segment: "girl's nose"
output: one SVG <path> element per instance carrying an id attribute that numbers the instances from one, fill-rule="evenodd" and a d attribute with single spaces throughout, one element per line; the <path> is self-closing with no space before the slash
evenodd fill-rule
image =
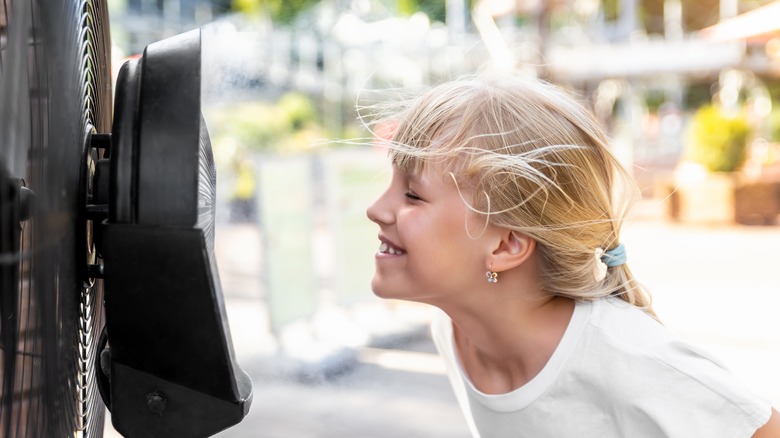
<path id="1" fill-rule="evenodd" d="M 387 192 L 382 195 L 367 208 L 366 212 L 368 219 L 380 225 L 392 224 L 394 216 L 391 209 L 390 209 L 386 198 Z"/>

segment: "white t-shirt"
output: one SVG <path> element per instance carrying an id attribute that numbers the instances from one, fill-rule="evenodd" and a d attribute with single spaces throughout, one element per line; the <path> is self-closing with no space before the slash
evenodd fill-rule
<path id="1" fill-rule="evenodd" d="M 718 362 L 679 339 L 640 309 L 616 298 L 606 298 L 591 302 L 578 302 L 568 326 L 557 348 L 541 372 L 525 385 L 506 394 L 488 395 L 476 389 L 465 374 L 455 353 L 451 320 L 441 311 L 432 323 L 433 339 L 446 364 L 452 386 L 474 437 L 490 438 L 519 437 L 539 438 L 596 437 L 668 437 L 747 438 L 768 421 L 771 414 L 771 405 L 753 394 L 743 386 Z"/>

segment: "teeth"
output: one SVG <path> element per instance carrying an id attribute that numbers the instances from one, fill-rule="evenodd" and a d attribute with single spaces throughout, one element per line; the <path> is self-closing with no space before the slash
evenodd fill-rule
<path id="1" fill-rule="evenodd" d="M 383 253 L 394 255 L 400 255 L 405 253 L 405 252 L 399 249 L 397 249 L 384 242 L 382 242 L 379 247 L 378 252 Z"/>

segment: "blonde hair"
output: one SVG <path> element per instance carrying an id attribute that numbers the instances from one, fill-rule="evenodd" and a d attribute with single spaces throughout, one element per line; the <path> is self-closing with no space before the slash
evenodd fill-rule
<path id="1" fill-rule="evenodd" d="M 472 190 L 474 200 L 465 200 L 471 209 L 485 215 L 490 224 L 521 232 L 535 239 L 541 256 L 543 290 L 548 293 L 583 300 L 592 300 L 613 294 L 653 315 L 650 297 L 636 281 L 626 264 L 606 269 L 598 257 L 598 248 L 609 250 L 618 246 L 621 222 L 639 192 L 630 176 L 608 149 L 608 139 L 591 113 L 561 89 L 533 78 L 478 76 L 444 83 L 394 109 L 391 115 L 379 121 L 395 125 L 392 138 L 387 140 L 393 164 L 407 171 L 419 172 L 426 163 L 436 160 L 446 163 L 459 188 L 465 182 Z"/>

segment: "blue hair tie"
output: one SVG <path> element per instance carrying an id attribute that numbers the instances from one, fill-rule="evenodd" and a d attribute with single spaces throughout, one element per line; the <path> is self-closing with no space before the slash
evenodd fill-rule
<path id="1" fill-rule="evenodd" d="M 627 260 L 627 258 L 624 245 L 622 243 L 612 249 L 605 251 L 601 257 L 601 261 L 607 265 L 607 267 L 616 267 L 625 264 Z"/>

